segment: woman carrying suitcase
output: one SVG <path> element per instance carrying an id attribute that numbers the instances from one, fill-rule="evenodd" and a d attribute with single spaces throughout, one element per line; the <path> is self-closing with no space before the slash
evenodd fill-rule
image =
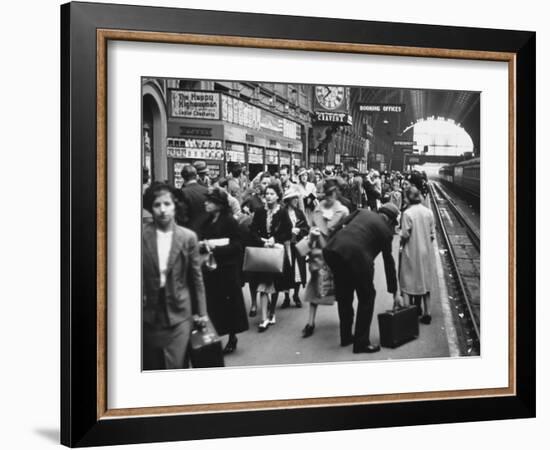
<path id="1" fill-rule="evenodd" d="M 153 223 L 144 224 L 142 236 L 142 270 L 143 314 L 142 344 L 143 370 L 181 369 L 187 366 L 187 349 L 193 326 L 193 312 L 201 317 L 201 322 L 206 322 L 206 303 L 197 236 L 192 230 L 178 226 L 175 221 L 176 205 L 173 187 L 162 184 L 154 184 L 150 189 L 145 198 L 148 202 L 144 205 L 153 217 Z"/>

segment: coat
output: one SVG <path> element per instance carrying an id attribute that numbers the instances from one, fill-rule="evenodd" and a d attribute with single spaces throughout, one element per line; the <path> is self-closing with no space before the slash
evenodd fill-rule
<path id="1" fill-rule="evenodd" d="M 433 244 L 433 240 L 435 236 L 435 224 L 433 214 L 431 210 L 420 204 L 413 204 L 403 212 L 401 226 L 401 236 L 403 244 L 400 260 L 400 282 L 401 290 L 410 295 L 424 295 L 432 290 L 435 267 L 435 256 Z"/>
<path id="2" fill-rule="evenodd" d="M 160 277 L 157 244 L 156 228 L 154 224 L 146 224 L 143 229 L 142 238 L 142 266 L 143 322 L 158 328 L 170 327 L 190 319 L 193 314 L 206 315 L 206 302 L 204 285 L 199 254 L 198 239 L 194 232 L 174 224 L 172 240 L 166 272 L 165 295 L 165 306 L 159 303 Z"/>
<path id="3" fill-rule="evenodd" d="M 250 225 L 250 236 L 252 246 L 263 247 L 264 245 L 262 238 L 268 238 L 273 237 L 276 243 L 284 244 L 292 239 L 292 224 L 287 212 L 284 208 L 280 208 L 274 215 L 272 219 L 272 223 L 270 232 L 267 231 L 267 210 L 263 208 L 257 210 Z M 294 278 L 289 260 L 288 254 L 285 249 L 285 254 L 282 274 L 273 276 L 275 283 L 275 290 L 280 291 L 287 290 L 294 287 L 293 282 Z M 266 274 L 255 274 L 253 278 L 255 282 L 262 282 L 266 278 Z M 272 274 L 267 274 L 268 279 Z"/>
<path id="4" fill-rule="evenodd" d="M 337 254 L 341 260 L 345 262 L 350 271 L 357 276 L 366 275 L 364 276 L 374 276 L 374 260 L 380 252 L 383 256 L 388 292 L 393 293 L 397 292 L 397 281 L 395 265 L 392 253 L 393 230 L 378 213 L 366 210 L 357 210 L 357 212 L 347 217 L 344 223 L 344 227 L 334 234 L 324 249 Z"/>
<path id="5" fill-rule="evenodd" d="M 240 230 L 236 221 L 231 215 L 220 215 L 217 221 L 213 222 L 210 216 L 202 223 L 200 236 L 201 240 L 206 239 L 214 239 L 229 238 L 229 245 L 214 247 L 212 251 L 218 267 L 212 271 L 204 270 L 204 276 L 208 314 L 219 335 L 234 334 L 247 330 L 249 326 L 240 280 L 243 249 Z"/>
<path id="6" fill-rule="evenodd" d="M 207 198 L 208 188 L 196 182 L 193 182 L 186 185 L 181 189 L 177 217 L 178 224 L 194 231 L 197 233 L 199 230 L 199 225 L 206 220 L 207 214 L 205 210 L 205 202 Z"/>
<path id="7" fill-rule="evenodd" d="M 324 260 L 321 249 L 325 247 L 327 243 L 335 231 L 350 213 L 348 209 L 337 200 L 330 209 L 323 209 L 324 202 L 318 205 L 313 213 L 312 219 L 313 225 L 319 229 L 321 235 L 314 241 L 310 241 L 311 250 L 309 256 L 309 263 L 311 276 L 306 287 L 304 300 L 316 304 L 321 304 L 332 305 L 334 302 L 334 295 L 323 295 L 321 291 L 323 291 L 328 278 L 333 285 L 333 280 Z M 333 214 L 330 218 L 325 217 L 328 210 Z"/>
<path id="8" fill-rule="evenodd" d="M 314 211 L 312 217 L 313 226 L 319 228 L 320 234 L 319 240 L 320 248 L 324 248 L 329 239 L 332 235 L 335 229 L 339 226 L 349 213 L 349 209 L 337 200 L 331 208 L 333 215 L 329 219 L 325 218 L 324 202 L 321 202 Z"/>
<path id="9" fill-rule="evenodd" d="M 258 210 L 264 208 L 264 204 L 262 199 L 260 195 L 254 191 L 247 194 L 244 199 L 241 205 L 241 209 L 242 209 L 244 213 L 246 207 L 249 211 L 252 215 Z"/>

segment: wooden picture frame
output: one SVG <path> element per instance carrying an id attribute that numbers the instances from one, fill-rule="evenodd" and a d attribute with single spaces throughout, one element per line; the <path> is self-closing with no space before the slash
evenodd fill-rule
<path id="1" fill-rule="evenodd" d="M 61 251 L 61 442 L 68 446 L 86 446 L 336 430 L 377 427 L 535 417 L 535 180 L 535 33 L 530 32 L 253 14 L 86 3 L 69 3 L 61 7 L 61 119 L 61 202 L 62 206 Z M 107 225 L 107 128 L 106 105 L 107 43 L 111 40 L 315 51 L 498 61 L 507 62 L 509 70 L 509 277 L 509 384 L 507 388 L 348 397 L 314 398 L 121 410 L 109 409 L 107 403 L 106 321 Z"/>

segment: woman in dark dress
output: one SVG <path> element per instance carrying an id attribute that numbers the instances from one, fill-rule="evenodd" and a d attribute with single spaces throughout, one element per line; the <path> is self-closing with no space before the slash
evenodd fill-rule
<path id="1" fill-rule="evenodd" d="M 283 246 L 292 239 L 292 224 L 286 211 L 281 207 L 280 202 L 282 195 L 280 187 L 277 183 L 272 183 L 265 189 L 265 208 L 256 211 L 250 227 L 250 232 L 254 246 L 265 247 Z M 261 322 L 258 327 L 259 332 L 266 331 L 270 325 L 275 324 L 275 310 L 277 298 L 277 293 L 292 288 L 293 279 L 288 256 L 285 251 L 282 274 L 258 273 L 251 274 L 257 283 L 257 291 L 260 295 L 261 313 Z"/>
<path id="2" fill-rule="evenodd" d="M 231 353 L 236 350 L 237 342 L 236 334 L 247 330 L 249 326 L 240 280 L 242 255 L 243 248 L 238 224 L 231 214 L 227 194 L 219 188 L 212 188 L 208 195 L 204 206 L 209 217 L 200 226 L 200 236 L 203 252 L 211 251 L 215 260 L 215 268 L 207 264 L 203 270 L 208 314 L 219 335 L 229 334 L 228 342 L 224 349 L 224 353 Z"/>
<path id="3" fill-rule="evenodd" d="M 300 255 L 296 249 L 296 243 L 309 234 L 309 228 L 306 216 L 303 211 L 299 209 L 298 205 L 301 194 L 298 188 L 291 187 L 285 193 L 283 197 L 283 201 L 285 205 L 285 210 L 292 224 L 292 237 L 287 247 L 287 251 L 290 260 L 293 286 L 294 290 L 293 298 L 295 305 L 299 308 L 303 306 L 299 296 L 300 285 L 305 286 L 307 278 L 306 271 L 306 259 Z M 289 291 L 286 291 L 284 301 L 280 308 L 288 308 L 290 305 L 290 298 Z"/>
<path id="4" fill-rule="evenodd" d="M 271 182 L 271 175 L 267 172 L 263 172 L 257 176 L 252 188 L 249 192 L 245 194 L 243 202 L 241 206 L 243 216 L 239 222 L 240 229 L 243 236 L 243 246 L 255 246 L 251 237 L 250 230 L 250 225 L 255 212 L 260 209 L 265 209 L 265 201 L 264 197 L 266 188 Z M 254 276 L 249 273 L 242 272 L 241 284 L 248 282 L 250 291 L 251 303 L 249 317 L 255 317 L 257 313 L 257 284 Z"/>

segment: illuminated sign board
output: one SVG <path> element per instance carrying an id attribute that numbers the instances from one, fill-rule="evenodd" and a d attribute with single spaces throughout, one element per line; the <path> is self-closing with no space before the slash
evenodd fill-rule
<path id="1" fill-rule="evenodd" d="M 393 141 L 393 145 L 396 146 L 405 146 L 409 147 L 417 145 L 417 142 L 415 141 L 403 141 L 395 140 L 397 141 Z"/>

